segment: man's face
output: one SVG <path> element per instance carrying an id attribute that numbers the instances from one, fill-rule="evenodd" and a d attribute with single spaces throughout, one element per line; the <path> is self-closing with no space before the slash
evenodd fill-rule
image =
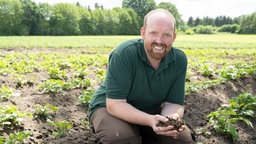
<path id="1" fill-rule="evenodd" d="M 171 18 L 166 15 L 162 14 L 153 14 L 148 17 L 146 27 L 141 28 L 141 35 L 144 40 L 144 45 L 145 49 L 148 59 L 160 60 L 171 50 L 172 44 L 174 41 L 176 37 L 176 35 L 174 32 L 173 21 L 172 23 Z"/>

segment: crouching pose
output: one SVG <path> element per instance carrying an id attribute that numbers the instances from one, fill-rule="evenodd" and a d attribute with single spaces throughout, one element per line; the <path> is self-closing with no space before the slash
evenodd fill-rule
<path id="1" fill-rule="evenodd" d="M 176 21 L 172 14 L 168 11 L 163 9 L 156 9 L 149 12 L 144 19 L 144 24 L 140 31 L 141 39 L 137 39 L 129 40 L 119 45 L 110 55 L 106 78 L 99 88 L 95 92 L 90 104 L 90 121 L 97 136 L 103 144 L 109 144 L 179 144 L 186 144 L 195 143 L 192 139 L 191 135 L 184 125 L 176 130 L 173 125 L 165 126 L 156 126 L 160 122 L 165 123 L 169 120 L 167 117 L 179 120 L 183 117 L 184 109 L 185 81 L 187 66 L 187 59 L 185 54 L 180 50 L 172 46 L 176 37 L 175 28 Z"/>

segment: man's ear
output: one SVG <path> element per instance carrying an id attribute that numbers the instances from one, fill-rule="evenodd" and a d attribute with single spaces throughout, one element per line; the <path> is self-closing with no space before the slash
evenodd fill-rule
<path id="1" fill-rule="evenodd" d="M 176 33 L 174 33 L 173 36 L 173 42 L 176 38 Z"/>

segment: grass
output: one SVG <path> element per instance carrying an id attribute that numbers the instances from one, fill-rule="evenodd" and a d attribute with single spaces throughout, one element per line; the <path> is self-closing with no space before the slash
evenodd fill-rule
<path id="1" fill-rule="evenodd" d="M 103 48 L 107 48 L 112 49 L 122 42 L 129 39 L 136 38 L 140 38 L 140 36 L 9 36 L 7 37 L 3 35 L 0 39 L 0 49 L 3 48 L 90 48 L 98 48 L 102 49 Z M 180 48 L 221 48 L 227 49 L 234 48 L 256 48 L 256 35 L 247 35 L 225 34 L 203 35 L 189 35 L 177 34 L 177 37 L 174 46 Z"/>

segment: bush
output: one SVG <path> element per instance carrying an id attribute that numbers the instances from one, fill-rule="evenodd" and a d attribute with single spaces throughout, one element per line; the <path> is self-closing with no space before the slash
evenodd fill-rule
<path id="1" fill-rule="evenodd" d="M 187 29 L 185 32 L 185 34 L 190 35 L 194 35 L 196 33 L 191 29 Z"/>
<path id="2" fill-rule="evenodd" d="M 208 26 L 198 25 L 199 26 L 195 27 L 194 31 L 199 34 L 213 34 L 214 32 L 214 27 L 209 25 Z"/>
<path id="3" fill-rule="evenodd" d="M 232 25 L 229 24 L 221 26 L 218 30 L 218 32 L 223 32 L 236 33 L 239 29 L 240 28 L 238 24 L 234 24 Z"/>

